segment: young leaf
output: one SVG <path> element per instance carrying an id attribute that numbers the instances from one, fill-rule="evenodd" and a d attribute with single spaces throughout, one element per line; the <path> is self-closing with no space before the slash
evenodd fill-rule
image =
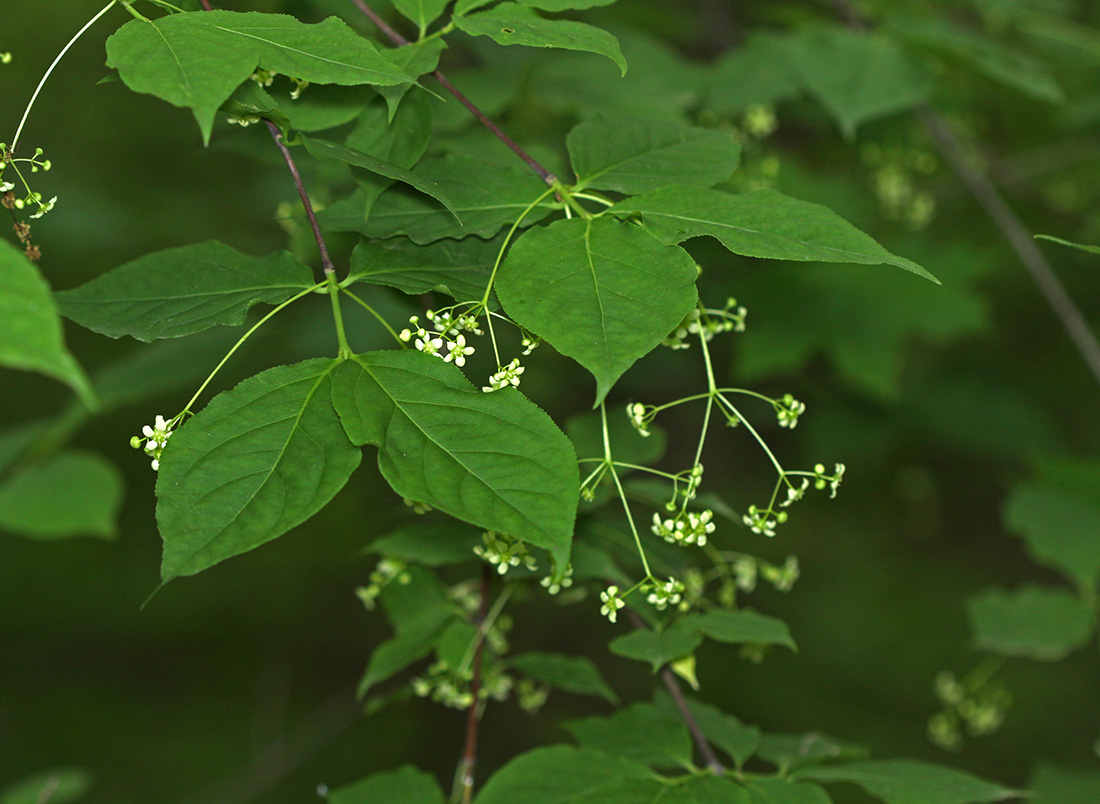
<path id="1" fill-rule="evenodd" d="M 567 20 L 543 18 L 532 9 L 515 2 L 504 2 L 489 10 L 470 15 L 456 16 L 454 22 L 458 28 L 473 36 L 487 35 L 500 45 L 521 45 L 545 48 L 557 48 L 590 52 L 605 56 L 613 61 L 625 76 L 627 72 L 627 64 L 616 38 L 606 31 L 584 23 Z"/>
<path id="2" fill-rule="evenodd" d="M 111 539 L 117 535 L 117 514 L 122 502 L 124 484 L 120 474 L 113 464 L 96 454 L 82 451 L 67 450 L 39 463 L 32 464 L 0 486 L 0 529 L 36 540 L 53 540 L 85 535 Z"/>
<path id="3" fill-rule="evenodd" d="M 376 444 L 381 473 L 398 494 L 430 505 L 474 525 L 507 534 L 549 550 L 560 570 L 567 566 L 579 491 L 575 454 L 566 437 L 543 411 L 512 388 L 488 394 L 476 390 L 456 367 L 419 351 L 365 353 L 345 362 L 335 373 L 332 399 L 349 437 L 356 445 Z"/>
<path id="4" fill-rule="evenodd" d="M 1034 236 L 1038 239 L 1042 239 L 1046 240 L 1095 254 L 1100 254 L 1100 247 L 1093 245 L 1089 245 L 1076 243 L 1053 236 L 1040 234 Z"/>
<path id="5" fill-rule="evenodd" d="M 84 372 L 64 344 L 61 320 L 47 284 L 35 266 L 9 242 L 0 239 L 0 322 L 0 366 L 14 369 L 34 371 L 64 382 L 72 388 L 87 406 L 94 408 L 96 404 L 95 396 Z"/>
<path id="6" fill-rule="evenodd" d="M 593 717 L 564 723 L 563 727 L 574 735 L 582 748 L 596 749 L 638 762 L 659 767 L 690 766 L 692 759 L 692 745 L 688 731 L 682 719 L 675 714 L 664 712 L 649 704 L 635 704 L 607 717 Z"/>
<path id="7" fill-rule="evenodd" d="M 514 320 L 587 368 L 597 379 L 596 405 L 603 400 L 613 384 L 635 361 L 655 348 L 697 303 L 695 260 L 681 248 L 666 246 L 641 227 L 606 217 L 588 220 L 573 218 L 528 231 L 513 245 L 498 274 L 495 287 L 502 304 Z"/>
<path id="8" fill-rule="evenodd" d="M 813 768 L 799 771 L 796 778 L 824 782 L 848 782 L 856 784 L 886 804 L 981 804 L 1019 797 L 1021 792 L 995 784 L 956 770 L 928 763 L 906 760 L 867 760 L 848 764 Z"/>
<path id="9" fill-rule="evenodd" d="M 653 779 L 652 772 L 645 766 L 622 757 L 617 750 L 610 753 L 591 749 L 562 746 L 533 749 L 509 762 L 489 779 L 475 800 L 475 804 L 557 804 L 632 804 L 655 801 L 664 786 Z M 621 797 L 625 788 L 631 788 L 635 794 L 632 798 Z M 644 787 L 644 793 L 637 796 L 639 784 Z"/>
<path id="10" fill-rule="evenodd" d="M 422 35 L 430 24 L 440 17 L 448 4 L 450 0 L 391 0 L 392 5 L 404 16 L 412 22 L 417 25 Z"/>
<path id="11" fill-rule="evenodd" d="M 443 38 L 436 38 L 407 43 L 386 52 L 387 57 L 412 77 L 418 77 L 436 70 L 442 51 L 447 47 Z M 379 86 L 376 90 L 385 100 L 390 118 L 393 119 L 403 104 L 403 100 L 413 85 L 409 84 L 399 84 L 391 86 Z M 420 97 L 427 97 L 427 91 L 420 93 Z"/>
<path id="12" fill-rule="evenodd" d="M 280 251 L 266 257 L 250 257 L 220 242 L 210 241 L 205 243 L 169 249 L 146 255 L 109 271 L 77 288 L 56 293 L 63 315 L 86 327 L 115 339 L 127 335 L 142 341 L 185 336 L 219 325 L 239 325 L 255 303 L 277 304 L 314 285 L 310 272 L 288 252 Z"/>
<path id="13" fill-rule="evenodd" d="M 452 215 L 421 195 L 393 188 L 379 198 L 366 221 L 320 215 L 322 222 L 333 231 L 357 231 L 370 238 L 387 238 L 403 234 L 416 243 L 425 244 L 444 238 L 463 238 L 471 234 L 484 238 L 492 237 L 504 224 L 517 220 L 548 188 L 532 172 L 513 167 L 490 167 L 472 158 L 461 156 L 447 156 L 425 161 L 416 167 L 416 174 L 441 185 L 447 193 L 461 224 Z M 545 199 L 528 212 L 522 225 L 533 224 L 546 215 L 553 206 Z"/>
<path id="14" fill-rule="evenodd" d="M 364 282 L 395 287 L 411 295 L 440 291 L 460 301 L 480 299 L 485 291 L 494 265 L 503 246 L 503 235 L 490 240 L 473 237 L 460 240 L 442 239 L 425 246 L 417 246 L 402 238 L 385 241 L 361 241 L 352 253 L 350 274 L 345 283 Z"/>
<path id="15" fill-rule="evenodd" d="M 163 454 L 157 483 L 157 517 L 164 544 L 161 572 L 163 583 L 182 575 L 191 575 L 269 541 L 308 519 L 332 499 L 361 461 L 361 452 L 350 443 L 331 404 L 331 375 L 338 363 L 328 359 L 315 359 L 296 364 L 272 368 L 248 379 L 217 397 L 173 434 Z"/>
<path id="16" fill-rule="evenodd" d="M 1075 582 L 1081 590 L 1095 591 L 1100 583 L 1100 510 L 1084 501 L 1054 489 L 1024 486 L 1016 488 L 1005 506 L 1004 519 L 1007 527 L 1023 535 L 1029 554 L 1038 562 L 1058 570 Z"/>
<path id="17" fill-rule="evenodd" d="M 371 542 L 367 550 L 375 554 L 408 562 L 414 562 L 431 567 L 462 563 L 476 558 L 473 548 L 482 544 L 482 530 L 449 518 L 442 522 L 416 523 L 403 526 L 392 532 Z"/>
<path id="18" fill-rule="evenodd" d="M 708 235 L 715 237 L 731 252 L 752 257 L 789 260 L 895 265 L 939 284 L 938 280 L 916 263 L 892 254 L 867 235 L 824 206 L 792 198 L 772 190 L 757 190 L 743 195 L 734 195 L 711 189 L 684 187 L 667 187 L 646 195 L 622 201 L 611 209 L 616 213 L 640 213 L 653 227 L 655 234 L 667 243 L 678 243 L 693 237 Z"/>
<path id="19" fill-rule="evenodd" d="M 353 166 L 364 169 L 381 176 L 402 182 L 437 200 L 459 220 L 452 203 L 443 188 L 435 182 L 404 169 L 397 165 L 361 151 L 324 140 L 310 137 L 302 134 L 301 139 L 306 148 L 315 158 L 339 160 Z"/>
<path id="20" fill-rule="evenodd" d="M 371 688 L 428 655 L 436 645 L 443 630 L 448 621 L 440 623 L 431 617 L 411 623 L 392 638 L 380 644 L 371 654 L 366 671 L 357 688 L 357 696 L 361 700 Z"/>
<path id="21" fill-rule="evenodd" d="M 702 643 L 703 639 L 698 633 L 684 629 L 677 624 L 661 632 L 640 629 L 615 639 L 608 646 L 612 653 L 626 658 L 649 662 L 655 672 L 668 663 L 690 654 Z"/>
<path id="22" fill-rule="evenodd" d="M 881 34 L 859 33 L 840 28 L 804 31 L 789 41 L 788 56 L 803 84 L 821 103 L 837 122 L 846 138 L 851 139 L 860 123 L 916 107 L 927 99 L 932 89 L 931 76 L 921 64 L 913 60 L 891 40 Z"/>
<path id="23" fill-rule="evenodd" d="M 559 689 L 577 694 L 599 696 L 613 704 L 618 702 L 618 697 L 608 685 L 593 662 L 585 657 L 575 657 L 543 652 L 528 652 L 514 656 L 509 659 L 510 666 L 537 681 Z"/>
<path id="24" fill-rule="evenodd" d="M 777 778 L 763 778 L 748 782 L 744 789 L 747 794 L 746 804 L 832 804 L 832 800 L 822 788 L 813 784 Z"/>
<path id="25" fill-rule="evenodd" d="M 786 56 L 787 38 L 769 32 L 751 31 L 741 45 L 727 51 L 715 64 L 707 79 L 706 108 L 717 116 L 726 117 L 743 112 L 752 105 L 772 105 L 798 96 L 802 88 Z"/>
<path id="26" fill-rule="evenodd" d="M 395 771 L 374 774 L 349 785 L 336 789 L 324 795 L 327 804 L 403 804 L 444 804 L 445 797 L 438 783 L 434 777 L 407 764 Z"/>
<path id="27" fill-rule="evenodd" d="M 572 129 L 566 140 L 573 168 L 578 178 L 576 189 L 595 188 L 630 194 L 645 193 L 672 184 L 708 187 L 728 179 L 738 165 L 740 150 L 739 142 L 730 131 L 698 128 L 677 123 L 596 115 Z"/>
<path id="28" fill-rule="evenodd" d="M 205 143 L 209 141 L 215 113 L 232 92 L 259 67 L 318 84 L 386 86 L 414 82 L 413 78 L 378 52 L 374 45 L 334 16 L 312 26 L 286 15 L 216 11 L 173 14 L 153 20 L 134 20 L 124 25 L 106 41 L 108 66 L 117 69 L 122 80 L 134 91 L 152 94 L 176 106 L 193 109 Z"/>
<path id="29" fill-rule="evenodd" d="M 747 726 L 734 717 L 713 706 L 691 698 L 686 698 L 689 709 L 707 740 L 730 755 L 739 767 L 755 753 L 761 744 L 761 732 L 758 726 Z M 655 697 L 655 705 L 660 709 L 671 714 L 676 714 L 674 703 L 669 695 L 661 691 Z"/>
<path id="30" fill-rule="evenodd" d="M 1014 593 L 1006 593 L 996 589 L 988 589 L 971 597 L 966 608 L 977 647 L 1008 656 L 1022 656 L 1045 661 L 1057 661 L 1086 644 L 1092 636 L 1094 625 L 1090 612 L 1077 597 L 1062 589 L 1045 589 L 1028 586 Z"/>
<path id="31" fill-rule="evenodd" d="M 743 643 L 780 644 L 794 651 L 798 650 L 785 623 L 781 620 L 763 615 L 751 609 L 746 609 L 738 611 L 715 610 L 707 613 L 687 616 L 681 621 L 683 628 L 695 630 L 716 641 L 735 644 Z"/>

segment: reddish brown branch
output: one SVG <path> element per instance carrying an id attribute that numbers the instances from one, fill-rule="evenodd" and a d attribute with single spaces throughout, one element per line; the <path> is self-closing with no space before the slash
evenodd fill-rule
<path id="1" fill-rule="evenodd" d="M 203 7 L 207 12 L 213 10 L 209 0 L 200 0 Z"/>
<path id="2" fill-rule="evenodd" d="M 479 605 L 476 623 L 475 642 L 470 690 L 473 701 L 468 711 L 464 747 L 457 774 L 457 783 L 461 792 L 461 803 L 468 804 L 472 800 L 475 780 L 474 771 L 477 761 L 477 747 L 482 707 L 480 700 L 482 658 L 489 601 L 491 570 L 488 564 L 483 564 L 479 592 Z"/>
<path id="3" fill-rule="evenodd" d="M 548 185 L 552 186 L 558 181 L 556 176 L 537 161 L 505 133 L 474 104 L 450 82 L 438 68 L 432 74 L 441 85 L 451 94 L 480 122 L 522 160 Z M 407 45 L 409 41 L 389 25 L 363 0 L 351 0 L 396 46 Z"/>

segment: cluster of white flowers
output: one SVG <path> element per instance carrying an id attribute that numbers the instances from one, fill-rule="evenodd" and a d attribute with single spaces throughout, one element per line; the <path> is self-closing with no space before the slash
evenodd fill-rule
<path id="1" fill-rule="evenodd" d="M 830 498 L 835 498 L 839 487 L 842 481 L 846 466 L 842 463 L 836 463 L 834 467 L 834 472 L 832 476 L 826 475 L 824 465 L 820 464 L 815 465 L 814 470 L 814 484 L 816 489 L 820 490 L 824 489 L 827 484 L 831 490 Z"/>
<path id="2" fill-rule="evenodd" d="M 760 575 L 778 591 L 783 592 L 789 592 L 800 575 L 800 567 L 797 557 L 789 555 L 782 566 L 767 564 L 761 565 Z"/>
<path id="3" fill-rule="evenodd" d="M 755 588 L 757 580 L 757 562 L 752 556 L 742 555 L 737 558 L 733 563 L 731 568 L 735 585 L 737 589 L 747 593 L 752 592 Z"/>
<path id="4" fill-rule="evenodd" d="M 424 316 L 432 322 L 433 328 L 445 338 L 451 338 L 462 332 L 471 332 L 476 335 L 484 335 L 483 331 L 479 328 L 477 316 L 469 314 L 455 314 L 455 308 L 449 308 L 441 311 L 427 310 Z M 417 319 L 413 318 L 409 320 L 415 323 Z"/>
<path id="5" fill-rule="evenodd" d="M 524 348 L 523 355 L 526 356 L 531 354 L 534 349 L 538 347 L 542 340 L 541 338 L 534 336 L 525 333 L 522 337 L 521 344 Z"/>
<path id="6" fill-rule="evenodd" d="M 787 428 L 794 429 L 797 425 L 799 416 L 804 413 L 806 408 L 805 404 L 794 398 L 791 394 L 787 393 L 781 399 L 777 400 L 773 403 L 777 414 L 779 426 Z"/>
<path id="7" fill-rule="evenodd" d="M 439 357 L 446 362 L 453 362 L 460 367 L 465 365 L 466 356 L 474 353 L 475 348 L 466 344 L 465 336 L 461 334 L 454 334 L 455 330 L 448 326 L 443 329 L 435 325 L 440 334 L 433 333 L 419 326 L 419 316 L 412 316 L 409 321 L 418 328 L 414 331 L 407 328 L 401 331 L 398 336 L 403 342 L 413 341 L 416 349 L 430 355 Z M 453 340 L 444 340 L 448 335 L 453 335 Z"/>
<path id="8" fill-rule="evenodd" d="M 162 452 L 173 432 L 172 425 L 174 421 L 166 421 L 162 416 L 157 415 L 153 426 L 145 425 L 142 429 L 142 436 L 133 436 L 130 441 L 131 446 L 136 449 L 143 448 L 145 452 L 151 459 L 151 465 L 154 471 L 158 471 Z"/>
<path id="9" fill-rule="evenodd" d="M 654 514 L 651 529 L 654 534 L 673 544 L 705 546 L 707 538 L 715 529 L 713 522 L 713 512 L 709 509 L 698 513 L 687 511 L 682 513 L 674 519 L 662 519 L 658 513 Z"/>
<path id="10" fill-rule="evenodd" d="M 653 583 L 642 588 L 647 592 L 647 602 L 654 606 L 658 611 L 663 611 L 670 605 L 676 605 L 681 602 L 685 588 L 684 584 L 680 581 L 670 577 L 669 581 Z"/>
<path id="11" fill-rule="evenodd" d="M 427 676 L 413 678 L 411 684 L 414 694 L 420 697 L 428 697 L 432 700 L 454 709 L 468 709 L 475 701 L 466 679 L 460 678 L 443 662 L 437 662 L 429 667 Z"/>
<path id="12" fill-rule="evenodd" d="M 510 386 L 517 387 L 520 383 L 520 375 L 522 375 L 525 369 L 520 363 L 518 358 L 514 358 L 507 366 L 499 366 L 497 372 L 490 376 L 488 386 L 483 386 L 482 391 L 486 393 L 497 391 Z"/>
<path id="13" fill-rule="evenodd" d="M 616 585 L 611 585 L 604 591 L 600 593 L 600 599 L 602 603 L 600 614 L 608 618 L 610 622 L 616 623 L 618 610 L 622 609 L 625 605 L 624 601 L 619 595 L 619 587 Z"/>
<path id="14" fill-rule="evenodd" d="M 13 168 L 23 182 L 28 193 L 21 199 L 7 194 L 15 189 L 15 183 L 9 180 L 4 180 L 3 175 L 8 165 L 18 162 L 28 166 L 31 173 L 36 173 L 40 170 L 49 171 L 52 167 L 52 161 L 43 158 L 43 150 L 38 147 L 32 157 L 15 159 L 13 153 L 5 143 L 0 143 L 0 194 L 4 194 L 3 206 L 15 210 L 22 210 L 29 206 L 38 207 L 30 217 L 34 219 L 41 217 L 54 208 L 58 196 L 53 197 L 48 201 L 44 201 L 41 193 L 31 190 L 17 168 L 13 164 Z"/>
<path id="15" fill-rule="evenodd" d="M 788 484 L 787 491 L 787 499 L 779 505 L 782 507 L 788 507 L 795 502 L 802 499 L 809 485 L 809 478 L 804 478 L 799 488 Z"/>
<path id="16" fill-rule="evenodd" d="M 480 558 L 496 566 L 499 574 L 505 574 L 510 567 L 518 566 L 522 563 L 530 570 L 537 569 L 537 562 L 530 554 L 526 544 L 512 537 L 487 530 L 483 535 L 484 546 L 474 546 L 474 551 Z"/>
<path id="17" fill-rule="evenodd" d="M 770 509 L 761 510 L 756 505 L 750 505 L 747 513 L 742 518 L 743 523 L 756 533 L 771 537 L 775 535 L 775 528 L 787 519 L 787 512 L 776 513 Z"/>
<path id="18" fill-rule="evenodd" d="M 554 581 L 552 575 L 548 575 L 540 580 L 540 585 L 547 589 L 549 595 L 556 595 L 563 589 L 567 588 L 573 585 L 573 568 L 570 563 L 566 568 L 560 580 Z"/>
<path id="19" fill-rule="evenodd" d="M 640 435 L 644 437 L 649 437 L 651 433 L 649 426 L 655 416 L 656 410 L 651 406 L 647 406 L 639 402 L 627 404 L 627 414 L 631 424 Z"/>
<path id="20" fill-rule="evenodd" d="M 723 309 L 719 310 L 697 308 L 691 311 L 661 344 L 675 350 L 689 348 L 692 336 L 702 335 L 708 343 L 718 334 L 729 332 L 744 332 L 747 309 L 737 304 L 736 299 L 729 297 Z"/>

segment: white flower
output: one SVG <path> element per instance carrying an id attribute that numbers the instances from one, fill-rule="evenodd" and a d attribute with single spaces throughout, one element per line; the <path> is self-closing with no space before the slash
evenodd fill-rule
<path id="1" fill-rule="evenodd" d="M 683 583 L 671 577 L 668 582 L 660 582 L 648 587 L 647 601 L 659 611 L 665 610 L 668 606 L 680 603 L 685 587 Z"/>
<path id="2" fill-rule="evenodd" d="M 834 476 L 829 484 L 831 491 L 830 497 L 835 498 L 839 487 L 842 481 L 845 470 L 845 465 L 842 463 L 836 463 L 834 470 Z"/>
<path id="3" fill-rule="evenodd" d="M 443 339 L 438 337 L 432 337 L 426 330 L 420 329 L 416 334 L 414 345 L 416 349 L 430 355 L 437 356 L 443 358 L 439 351 L 444 345 Z"/>
<path id="4" fill-rule="evenodd" d="M 768 519 L 769 514 L 771 514 L 771 510 L 761 511 L 754 505 L 750 505 L 747 514 L 742 517 L 743 523 L 756 533 L 771 537 L 775 535 L 775 528 L 778 523 L 776 519 Z"/>
<path id="5" fill-rule="evenodd" d="M 520 384 L 520 375 L 524 372 L 525 368 L 521 366 L 518 358 L 514 358 L 507 366 L 500 367 L 496 373 L 490 376 L 489 380 L 490 386 L 482 386 L 482 391 L 486 393 L 497 391 L 509 386 L 516 387 Z"/>
<path id="6" fill-rule="evenodd" d="M 806 408 L 805 404 L 795 399 L 792 395 L 788 393 L 775 403 L 775 408 L 779 424 L 782 427 L 793 429 L 797 426 L 799 416 L 804 412 Z"/>
<path id="7" fill-rule="evenodd" d="M 573 585 L 573 568 L 571 564 L 566 567 L 561 580 L 556 582 L 552 580 L 552 575 L 544 577 L 540 581 L 540 585 L 547 589 L 549 595 L 556 595 L 563 589 Z"/>
<path id="8" fill-rule="evenodd" d="M 505 535 L 499 535 L 492 531 L 488 531 L 483 534 L 484 546 L 473 547 L 474 553 L 491 564 L 496 564 L 498 573 L 504 575 L 511 566 L 519 566 L 521 562 L 530 570 L 536 569 L 538 563 L 529 553 L 527 546 L 518 540 Z"/>
<path id="9" fill-rule="evenodd" d="M 644 404 L 638 402 L 627 405 L 627 414 L 631 424 L 641 436 L 646 437 L 651 435 L 648 425 L 652 419 L 652 415 L 647 415 L 647 410 Z"/>
<path id="10" fill-rule="evenodd" d="M 475 349 L 471 346 L 466 346 L 466 341 L 464 335 L 458 334 L 454 342 L 448 342 L 446 345 L 448 352 L 444 358 L 445 362 L 454 362 L 456 366 L 464 366 L 466 356 L 474 353 Z"/>
<path id="11" fill-rule="evenodd" d="M 171 429 L 172 421 L 166 421 L 162 416 L 157 415 L 153 426 L 145 425 L 142 429 L 142 436 L 135 436 L 130 440 L 131 446 L 136 449 L 141 448 L 151 459 L 151 465 L 154 471 L 159 471 L 159 460 L 168 440 L 174 431 Z"/>
<path id="12" fill-rule="evenodd" d="M 15 184 L 11 182 L 0 182 L 0 193 L 5 193 L 15 188 Z"/>
<path id="13" fill-rule="evenodd" d="M 796 501 L 801 500 L 809 485 L 809 478 L 803 478 L 801 486 L 797 488 L 793 486 L 788 486 L 787 491 L 787 498 L 784 502 L 780 503 L 780 507 L 788 507 Z"/>
<path id="14" fill-rule="evenodd" d="M 615 623 L 617 619 L 617 614 L 618 610 L 624 607 L 625 603 L 619 596 L 619 588 L 615 585 L 611 585 L 604 591 L 600 593 L 600 598 L 603 603 L 600 610 L 600 614 L 607 617 L 611 623 Z"/>

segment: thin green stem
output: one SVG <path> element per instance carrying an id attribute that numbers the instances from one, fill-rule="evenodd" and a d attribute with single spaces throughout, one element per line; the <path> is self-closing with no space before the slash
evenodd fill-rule
<path id="1" fill-rule="evenodd" d="M 350 291 L 346 287 L 342 287 L 341 291 L 361 306 L 376 319 L 380 322 L 383 326 L 394 338 L 400 344 L 402 348 L 406 348 L 406 344 L 402 342 L 398 334 L 382 316 L 368 304 Z"/>
<path id="2" fill-rule="evenodd" d="M 20 121 L 8 151 L 14 156 L 22 132 L 30 112 L 40 92 L 54 69 L 67 52 L 84 33 L 116 4 L 117 0 L 112 0 L 94 16 L 74 35 L 58 54 L 48 68 L 33 93 Z"/>
<path id="3" fill-rule="evenodd" d="M 600 406 L 604 448 L 605 452 L 605 463 L 613 479 L 641 560 L 646 576 L 646 581 L 654 578 L 650 569 L 622 484 L 615 469 L 614 463 L 611 456 L 611 451 L 605 404 L 601 402 Z"/>
<path id="4" fill-rule="evenodd" d="M 340 288 L 334 273 L 326 273 L 326 278 L 333 311 L 339 347 L 338 356 L 345 359 L 351 356 L 352 352 L 347 341 L 339 299 Z"/>
<path id="5" fill-rule="evenodd" d="M 718 402 L 726 407 L 738 421 L 746 427 L 764 451 L 778 472 L 782 475 L 787 474 L 778 461 L 764 440 L 743 415 L 720 393 L 714 397 Z"/>
<path id="6" fill-rule="evenodd" d="M 220 370 L 232 356 L 244 343 L 249 337 L 271 318 L 288 306 L 299 299 L 324 287 L 326 283 L 322 282 L 297 294 L 274 308 L 254 325 L 241 337 L 221 360 L 184 407 L 182 414 L 189 413 L 191 407 Z"/>
<path id="7" fill-rule="evenodd" d="M 598 195 L 578 192 L 571 193 L 572 197 L 592 201 L 608 207 L 613 206 L 615 202 Z"/>

